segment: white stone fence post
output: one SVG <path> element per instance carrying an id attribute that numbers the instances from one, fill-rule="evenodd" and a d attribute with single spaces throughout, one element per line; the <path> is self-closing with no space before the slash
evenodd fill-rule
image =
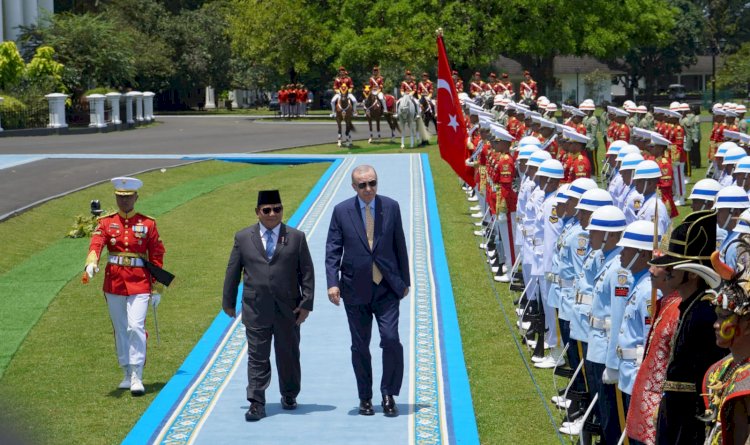
<path id="1" fill-rule="evenodd" d="M 125 94 L 126 116 L 126 125 L 135 125 L 134 117 L 133 108 L 133 103 L 135 96 L 139 93 L 131 91 Z"/>
<path id="2" fill-rule="evenodd" d="M 155 93 L 148 91 L 143 93 L 143 99 L 144 115 L 143 117 L 145 122 L 151 122 L 154 120 L 153 111 L 153 101 Z"/>
<path id="3" fill-rule="evenodd" d="M 4 101 L 4 98 L 0 97 L 0 107 Z M 0 120 L 0 132 L 4 131 L 4 130 L 1 125 L 1 118 Z M 0 113 L 0 119 L 1 117 L 1 111 Z"/>
<path id="4" fill-rule="evenodd" d="M 68 126 L 66 122 L 65 111 L 65 102 L 68 97 L 68 95 L 61 93 L 52 93 L 45 96 L 49 103 L 50 121 L 48 125 L 49 128 L 67 128 Z"/>
<path id="5" fill-rule="evenodd" d="M 86 97 L 88 101 L 90 113 L 90 120 L 89 127 L 100 128 L 105 128 L 107 124 L 105 120 L 104 109 L 104 104 L 106 97 L 100 94 L 93 94 Z"/>
<path id="6" fill-rule="evenodd" d="M 111 123 L 114 125 L 121 125 L 122 123 L 120 116 L 120 99 L 123 94 L 112 92 L 105 95 L 108 101 L 111 108 Z"/>

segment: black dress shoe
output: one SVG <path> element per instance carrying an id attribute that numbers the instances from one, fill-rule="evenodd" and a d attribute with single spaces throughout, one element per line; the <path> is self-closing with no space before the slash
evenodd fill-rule
<path id="1" fill-rule="evenodd" d="M 264 405 L 257 402 L 251 402 L 250 408 L 248 410 L 245 414 L 246 421 L 257 421 L 261 419 L 266 416 L 265 408 Z"/>
<path id="2" fill-rule="evenodd" d="M 291 396 L 282 396 L 281 401 L 282 408 L 285 410 L 293 410 L 297 408 L 297 405 L 296 398 Z"/>
<path id="3" fill-rule="evenodd" d="M 398 409 L 392 395 L 388 395 L 383 397 L 382 405 L 384 412 L 385 417 L 394 417 L 398 416 Z"/>
<path id="4" fill-rule="evenodd" d="M 360 399 L 359 410 L 359 414 L 369 416 L 374 415 L 374 410 L 372 404 L 371 399 Z"/>

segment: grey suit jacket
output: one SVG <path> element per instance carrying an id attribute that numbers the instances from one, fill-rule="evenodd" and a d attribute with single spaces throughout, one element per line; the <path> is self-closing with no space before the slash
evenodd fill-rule
<path id="1" fill-rule="evenodd" d="M 247 326 L 268 327 L 272 325 L 277 311 L 284 317 L 294 318 L 293 310 L 298 307 L 313 310 L 314 290 L 314 268 L 304 233 L 282 224 L 273 258 L 268 262 L 262 243 L 259 224 L 255 224 L 236 233 L 226 272 L 223 291 L 223 305 L 224 309 L 236 307 L 240 277 L 243 277 L 242 309 L 243 321 Z"/>

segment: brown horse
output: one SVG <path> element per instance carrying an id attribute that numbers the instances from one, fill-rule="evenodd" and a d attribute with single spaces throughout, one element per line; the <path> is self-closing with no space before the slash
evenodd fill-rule
<path id="1" fill-rule="evenodd" d="M 342 92 L 341 98 L 337 101 L 335 118 L 338 126 L 338 135 L 337 144 L 340 148 L 342 144 L 342 121 L 345 122 L 345 132 L 346 140 L 345 142 L 347 147 L 351 147 L 351 132 L 356 130 L 355 129 L 352 121 L 354 109 L 353 104 L 346 92 Z"/>
<path id="2" fill-rule="evenodd" d="M 377 134 L 377 138 L 380 139 L 380 119 L 384 117 L 391 130 L 391 141 L 395 136 L 395 130 L 400 130 L 392 109 L 388 109 L 384 110 L 381 102 L 377 96 L 377 92 L 371 92 L 369 85 L 366 85 L 363 90 L 364 99 L 363 104 L 368 122 L 370 131 L 370 136 L 368 142 L 372 144 L 373 134 L 373 120 L 376 124 Z M 390 96 L 391 102 L 395 103 L 395 100 L 390 95 L 385 95 L 386 105 Z"/>

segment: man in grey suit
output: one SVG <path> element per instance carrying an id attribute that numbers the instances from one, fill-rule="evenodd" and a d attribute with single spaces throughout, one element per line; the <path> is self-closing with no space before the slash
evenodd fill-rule
<path id="1" fill-rule="evenodd" d="M 246 421 L 257 421 L 265 416 L 265 391 L 270 383 L 271 376 L 270 353 L 273 336 L 282 407 L 290 411 L 297 407 L 296 398 L 300 390 L 301 375 L 299 346 L 301 325 L 313 309 L 314 287 L 314 268 L 304 233 L 282 224 L 283 209 L 279 192 L 275 190 L 259 191 L 256 211 L 259 222 L 236 233 L 227 268 L 223 291 L 223 311 L 231 317 L 235 317 L 239 282 L 242 273 L 244 286 L 242 296 L 242 321 L 245 326 L 248 346 L 248 376 L 247 399 L 252 403 L 245 415 Z"/>

